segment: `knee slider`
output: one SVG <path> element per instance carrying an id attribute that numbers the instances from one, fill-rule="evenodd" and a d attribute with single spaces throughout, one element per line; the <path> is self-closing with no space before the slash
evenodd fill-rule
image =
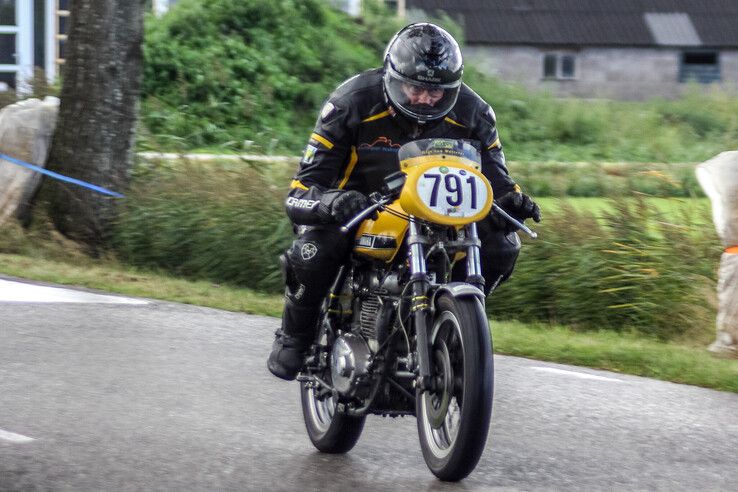
<path id="1" fill-rule="evenodd" d="M 287 290 L 286 294 L 288 299 L 296 305 L 301 306 L 308 306 L 319 305 L 334 279 L 330 272 L 335 271 L 340 262 L 330 250 L 330 244 L 298 238 L 287 253 L 286 260 L 288 273 L 286 282 Z"/>
<path id="2" fill-rule="evenodd" d="M 333 244 L 329 242 L 320 241 L 313 241 L 309 239 L 299 238 L 294 241 L 292 248 L 289 251 L 289 260 L 295 269 L 302 271 L 321 271 L 327 267 L 335 265 L 342 260 Z"/>

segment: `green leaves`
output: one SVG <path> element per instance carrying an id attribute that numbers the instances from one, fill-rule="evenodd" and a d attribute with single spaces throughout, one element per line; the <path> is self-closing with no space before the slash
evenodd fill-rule
<path id="1" fill-rule="evenodd" d="M 278 149 L 296 152 L 302 148 L 322 102 L 339 83 L 357 72 L 380 64 L 380 52 L 366 47 L 359 41 L 364 36 L 376 36 L 371 29 L 332 9 L 322 1 L 262 0 L 183 0 L 164 17 L 149 19 L 145 44 L 144 122 L 152 134 L 149 139 L 159 140 L 166 146 L 167 139 L 157 139 L 157 135 L 171 135 L 186 138 L 189 148 L 252 140 L 264 151 L 276 138 Z M 155 114 L 147 111 L 153 104 L 157 107 Z"/>

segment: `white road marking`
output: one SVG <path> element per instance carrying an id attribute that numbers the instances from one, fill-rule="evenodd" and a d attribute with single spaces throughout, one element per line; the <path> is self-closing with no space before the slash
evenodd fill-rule
<path id="1" fill-rule="evenodd" d="M 0 279 L 0 302 L 19 302 L 42 303 L 89 303 L 122 304 L 142 305 L 149 304 L 148 301 L 123 297 L 103 295 L 68 289 L 35 285 L 19 282 L 9 281 Z"/>
<path id="2" fill-rule="evenodd" d="M 605 381 L 616 382 L 620 383 L 624 381 L 614 378 L 594 375 L 590 374 L 571 371 L 548 367 L 535 366 L 530 369 L 558 374 L 573 376 L 585 379 L 598 380 Z"/>
<path id="3" fill-rule="evenodd" d="M 6 431 L 0 429 L 0 440 L 8 441 L 14 443 L 26 443 L 34 441 L 35 439 L 19 434 L 14 433 Z"/>

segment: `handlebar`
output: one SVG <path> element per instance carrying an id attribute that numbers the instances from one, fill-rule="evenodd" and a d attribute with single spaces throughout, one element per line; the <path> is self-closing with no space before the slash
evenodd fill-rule
<path id="1" fill-rule="evenodd" d="M 538 236 L 536 232 L 533 231 L 526 226 L 521 222 L 511 216 L 500 207 L 497 204 L 493 203 L 492 208 L 493 212 L 501 215 L 501 216 L 524 232 L 532 239 L 537 239 Z"/>
<path id="2" fill-rule="evenodd" d="M 360 212 L 344 225 L 339 228 L 342 233 L 346 233 L 355 226 L 367 217 L 391 201 L 393 197 L 383 196 L 377 200 L 372 205 Z M 491 212 L 500 214 L 504 218 L 519 229 L 528 235 L 532 239 L 537 239 L 538 234 L 530 229 L 523 223 L 519 221 L 510 215 L 501 208 L 497 204 L 493 203 Z"/>
<path id="3" fill-rule="evenodd" d="M 372 205 L 360 212 L 355 216 L 347 223 L 340 227 L 340 231 L 343 233 L 347 233 L 351 229 L 368 216 L 372 214 L 377 210 L 385 205 L 391 201 L 391 197 L 383 197 L 378 200 Z"/>

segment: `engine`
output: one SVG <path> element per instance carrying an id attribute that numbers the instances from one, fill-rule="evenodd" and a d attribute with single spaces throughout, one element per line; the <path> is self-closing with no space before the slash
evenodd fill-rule
<path id="1" fill-rule="evenodd" d="M 371 361 L 372 353 L 363 337 L 352 333 L 345 333 L 335 340 L 331 354 L 331 373 L 333 386 L 343 395 L 349 397 L 359 396 L 361 390 L 365 387 L 364 382 L 367 377 Z"/>
<path id="2" fill-rule="evenodd" d="M 371 379 L 373 358 L 389 334 L 394 310 L 393 295 L 399 294 L 400 290 L 397 273 L 379 271 L 375 268 L 356 269 L 351 272 L 351 276 L 346 283 L 343 297 L 352 299 L 351 311 L 353 314 L 349 323 L 344 325 L 343 332 L 335 340 L 331 351 L 330 362 L 332 381 L 334 388 L 345 397 L 352 398 L 356 397 L 361 398 L 370 385 L 366 384 Z M 343 305 L 342 310 L 347 311 L 347 306 Z"/>
<path id="3" fill-rule="evenodd" d="M 375 269 L 368 269 L 363 271 L 354 272 L 353 284 L 354 302 L 353 310 L 354 314 L 353 331 L 361 333 L 369 342 L 372 351 L 379 349 L 377 343 L 382 344 L 387 333 L 388 315 L 392 311 L 385 308 L 384 303 L 391 299 L 395 295 L 399 294 L 401 290 L 396 272 L 382 272 Z"/>
<path id="4" fill-rule="evenodd" d="M 361 301 L 361 306 L 359 314 L 359 328 L 362 335 L 369 340 L 378 340 L 378 336 L 376 324 L 378 315 L 380 311 L 381 305 L 379 297 L 372 295 Z"/>

